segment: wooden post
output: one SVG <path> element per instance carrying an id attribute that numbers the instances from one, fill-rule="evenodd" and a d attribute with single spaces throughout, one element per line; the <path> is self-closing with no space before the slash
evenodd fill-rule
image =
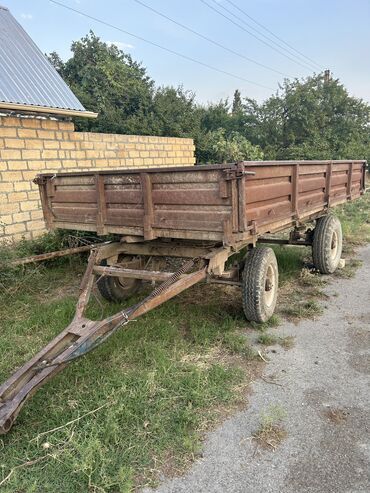
<path id="1" fill-rule="evenodd" d="M 353 162 L 351 162 L 350 164 L 349 162 L 349 167 L 347 177 L 347 191 L 346 189 L 347 195 L 347 199 L 349 199 L 349 201 L 352 197 L 352 184 L 353 166 Z"/>
<path id="2" fill-rule="evenodd" d="M 299 191 L 299 164 L 297 163 L 293 165 L 292 174 L 292 193 L 291 197 L 292 205 L 292 215 L 296 218 L 300 217 L 299 216 L 299 207 L 298 203 Z"/>
<path id="3" fill-rule="evenodd" d="M 105 225 L 106 221 L 106 207 L 105 192 L 104 175 L 96 174 L 95 177 L 96 192 L 97 200 L 97 209 L 96 226 L 98 235 L 102 235 L 106 234 L 106 229 Z"/>
<path id="4" fill-rule="evenodd" d="M 151 240 L 155 238 L 152 226 L 153 226 L 154 216 L 154 208 L 152 194 L 152 185 L 149 173 L 140 173 L 141 182 L 143 198 L 143 205 L 144 211 L 143 226 L 144 240 Z"/>
<path id="5" fill-rule="evenodd" d="M 325 190 L 326 204 L 328 208 L 330 207 L 331 197 L 330 199 L 331 188 L 332 176 L 332 172 L 333 164 L 331 160 L 330 163 L 327 165 L 326 176 Z"/>

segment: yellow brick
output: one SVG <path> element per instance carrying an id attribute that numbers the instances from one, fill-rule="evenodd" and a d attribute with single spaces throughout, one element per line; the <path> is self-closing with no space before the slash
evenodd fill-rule
<path id="1" fill-rule="evenodd" d="M 0 154 L 2 159 L 7 160 L 17 160 L 21 159 L 21 152 L 20 150 L 6 149 L 2 149 L 4 150 L 0 150 Z"/>
<path id="2" fill-rule="evenodd" d="M 64 141 L 60 142 L 60 148 L 63 149 L 75 149 L 76 147 L 76 146 L 75 142 L 62 142 Z"/>
<path id="3" fill-rule="evenodd" d="M 28 168 L 31 170 L 42 170 L 46 168 L 46 163 L 45 161 L 37 160 L 31 160 L 29 161 L 28 162 Z"/>
<path id="4" fill-rule="evenodd" d="M 152 166 L 153 164 L 154 163 L 152 158 L 145 158 L 144 161 L 144 166 Z"/>
<path id="5" fill-rule="evenodd" d="M 34 220 L 42 219 L 43 218 L 43 214 L 42 210 L 33 210 L 35 211 L 31 211 L 31 219 Z"/>
<path id="6" fill-rule="evenodd" d="M 94 149 L 94 146 L 92 142 L 84 141 L 80 143 L 81 150 L 82 149 L 87 149 L 91 150 Z"/>
<path id="7" fill-rule="evenodd" d="M 140 157 L 140 153 L 137 151 L 129 151 L 129 157 L 132 158 L 136 158 Z"/>
<path id="8" fill-rule="evenodd" d="M 6 171 L 2 172 L 2 180 L 6 182 L 6 181 L 11 182 L 20 181 L 23 179 L 22 172 L 20 171 Z"/>
<path id="9" fill-rule="evenodd" d="M 31 189 L 31 184 L 28 182 L 15 182 L 14 185 L 14 190 L 17 191 L 27 191 Z"/>
<path id="10" fill-rule="evenodd" d="M 60 145 L 60 142 L 56 140 L 46 140 L 43 142 L 45 150 L 46 149 L 59 149 Z"/>
<path id="11" fill-rule="evenodd" d="M 7 203 L 1 205 L 1 210 L 2 214 L 16 213 L 19 212 L 19 204 L 17 203 Z"/>
<path id="12" fill-rule="evenodd" d="M 6 126 L 16 127 L 20 126 L 20 118 L 14 117 L 3 117 L 2 120 L 1 125 Z"/>
<path id="13" fill-rule="evenodd" d="M 0 136 L 3 137 L 15 137 L 17 136 L 17 132 L 16 128 L 12 128 L 1 126 L 0 127 Z"/>
<path id="14" fill-rule="evenodd" d="M 27 193 L 28 200 L 38 200 L 40 197 L 38 189 Z"/>
<path id="15" fill-rule="evenodd" d="M 65 160 L 63 161 L 62 162 L 62 167 L 68 168 L 77 167 L 77 161 L 75 160 Z"/>
<path id="16" fill-rule="evenodd" d="M 36 130 L 32 129 L 19 128 L 18 131 L 18 136 L 21 138 L 37 138 L 37 135 Z"/>
<path id="17" fill-rule="evenodd" d="M 24 232 L 26 230 L 25 225 L 24 223 L 20 223 L 16 224 L 13 224 L 6 227 L 5 230 L 7 234 L 12 234 Z"/>
<path id="18" fill-rule="evenodd" d="M 108 165 L 108 160 L 106 159 L 96 159 L 95 162 L 97 167 L 107 167 Z"/>
<path id="19" fill-rule="evenodd" d="M 0 160 L 0 171 L 3 171 L 8 169 L 8 165 L 7 161 Z"/>
<path id="20" fill-rule="evenodd" d="M 74 159 L 83 159 L 87 156 L 86 155 L 85 151 L 71 151 L 70 156 Z"/>
<path id="21" fill-rule="evenodd" d="M 149 151 L 141 151 L 140 153 L 140 157 L 146 158 L 149 157 Z"/>
<path id="22" fill-rule="evenodd" d="M 13 160 L 8 162 L 8 169 L 9 171 L 18 170 L 26 170 L 27 168 L 27 162 L 23 160 L 20 160 L 18 161 Z"/>
<path id="23" fill-rule="evenodd" d="M 6 192 L 10 192 L 13 191 L 14 187 L 13 183 L 4 182 L 0 180 L 0 193 Z M 1 213 L 1 209 L 0 207 L 0 211 Z"/>
<path id="24" fill-rule="evenodd" d="M 87 150 L 86 153 L 86 157 L 89 158 L 99 158 L 100 156 L 100 151 L 94 150 Z"/>
<path id="25" fill-rule="evenodd" d="M 45 229 L 45 224 L 43 220 L 41 221 L 31 221 L 33 222 L 29 225 L 32 230 Z"/>
<path id="26" fill-rule="evenodd" d="M 26 149 L 43 149 L 43 141 L 41 140 L 35 139 L 33 140 L 25 140 L 25 145 Z"/>
<path id="27" fill-rule="evenodd" d="M 55 135 L 56 135 L 56 139 L 61 140 L 63 139 L 63 133 L 61 132 L 56 132 Z"/>
<path id="28" fill-rule="evenodd" d="M 74 126 L 73 122 L 60 121 L 58 122 L 59 126 L 60 131 L 61 130 L 74 131 Z"/>
<path id="29" fill-rule="evenodd" d="M 71 132 L 69 136 L 70 139 L 72 140 L 79 141 L 83 141 L 85 138 L 84 134 L 80 132 Z"/>
<path id="30" fill-rule="evenodd" d="M 13 221 L 14 223 L 18 223 L 23 221 L 27 221 L 30 220 L 30 213 L 28 212 L 23 212 L 19 213 L 13 214 Z"/>
<path id="31" fill-rule="evenodd" d="M 25 211 L 36 210 L 38 209 L 38 201 L 35 200 L 35 201 L 28 200 L 23 202 L 20 205 L 21 211 Z"/>
<path id="32" fill-rule="evenodd" d="M 46 139 L 55 139 L 55 133 L 54 131 L 44 130 L 38 130 L 37 133 L 39 138 Z"/>
<path id="33" fill-rule="evenodd" d="M 41 154 L 39 150 L 23 150 L 21 151 L 22 155 L 22 159 L 26 160 L 29 159 L 40 159 L 41 155 Z"/>
<path id="34" fill-rule="evenodd" d="M 43 159 L 54 159 L 58 158 L 58 151 L 56 150 L 43 150 L 41 153 L 42 160 Z"/>
<path id="35" fill-rule="evenodd" d="M 8 201 L 12 203 L 15 202 L 19 202 L 25 200 L 27 200 L 27 193 L 25 192 L 13 192 L 8 194 Z"/>
<path id="36" fill-rule="evenodd" d="M 33 117 L 29 118 L 22 118 L 21 121 L 23 127 L 28 128 L 41 128 L 41 120 Z"/>
<path id="37" fill-rule="evenodd" d="M 1 223 L 5 225 L 12 224 L 13 222 L 12 215 L 1 215 L 0 218 L 0 225 Z"/>
<path id="38" fill-rule="evenodd" d="M 20 149 L 25 147 L 25 141 L 21 139 L 17 138 L 11 139 L 6 138 L 4 139 L 5 143 L 5 147 L 9 149 Z"/>
<path id="39" fill-rule="evenodd" d="M 24 180 L 29 181 L 33 180 L 35 177 L 37 173 L 33 170 L 31 171 L 24 171 L 22 172 L 23 178 Z"/>
<path id="40" fill-rule="evenodd" d="M 46 120 L 42 120 L 41 122 L 41 126 L 43 129 L 52 130 L 58 130 L 59 128 L 58 121 L 48 119 Z"/>

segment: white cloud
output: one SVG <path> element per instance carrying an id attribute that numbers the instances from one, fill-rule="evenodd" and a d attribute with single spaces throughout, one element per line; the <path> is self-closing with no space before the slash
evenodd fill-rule
<path id="1" fill-rule="evenodd" d="M 134 47 L 135 46 L 131 44 L 118 41 L 107 41 L 105 42 L 109 45 L 114 45 L 121 50 L 129 49 L 133 49 Z"/>
<path id="2" fill-rule="evenodd" d="M 21 16 L 24 19 L 30 20 L 33 19 L 33 15 L 31 14 L 26 13 L 22 13 Z"/>

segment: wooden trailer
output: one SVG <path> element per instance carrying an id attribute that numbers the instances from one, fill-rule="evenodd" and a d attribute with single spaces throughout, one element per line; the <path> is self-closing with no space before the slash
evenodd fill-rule
<path id="1" fill-rule="evenodd" d="M 99 345 L 119 328 L 200 281 L 234 284 L 242 288 L 243 309 L 248 320 L 262 322 L 272 316 L 276 304 L 278 281 L 278 266 L 273 250 L 264 246 L 256 247 L 257 243 L 284 243 L 312 246 L 314 264 L 321 273 L 332 273 L 338 266 L 342 248 L 342 235 L 340 221 L 329 212 L 329 208 L 360 196 L 365 190 L 366 161 L 274 161 L 270 162 L 243 162 L 220 165 L 149 169 L 133 169 L 38 175 L 35 181 L 39 186 L 45 222 L 49 229 L 60 228 L 95 232 L 99 235 L 117 234 L 118 240 L 93 249 L 82 282 L 74 319 L 66 329 L 0 386 L 0 433 L 6 433 L 11 427 L 23 404 L 40 386 L 71 362 Z M 142 287 L 145 281 L 160 283 L 151 294 L 138 303 L 102 321 L 89 320 L 83 315 L 95 283 L 103 297 L 113 301 L 123 301 Z M 179 267 L 174 273 L 165 268 L 165 258 L 179 258 Z M 266 237 L 266 235 L 291 229 L 288 239 Z"/>

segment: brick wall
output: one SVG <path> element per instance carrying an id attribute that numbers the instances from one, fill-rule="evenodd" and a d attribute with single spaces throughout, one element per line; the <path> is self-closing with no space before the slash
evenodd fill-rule
<path id="1" fill-rule="evenodd" d="M 31 182 L 38 172 L 78 171 L 92 169 L 109 169 L 122 167 L 126 168 L 135 167 L 181 166 L 195 164 L 193 139 L 108 134 L 81 132 L 75 132 L 73 122 L 59 121 L 50 119 L 2 116 L 0 120 L 0 240 L 18 240 L 24 237 L 28 239 L 38 236 L 45 231 L 39 196 L 38 187 Z"/>

